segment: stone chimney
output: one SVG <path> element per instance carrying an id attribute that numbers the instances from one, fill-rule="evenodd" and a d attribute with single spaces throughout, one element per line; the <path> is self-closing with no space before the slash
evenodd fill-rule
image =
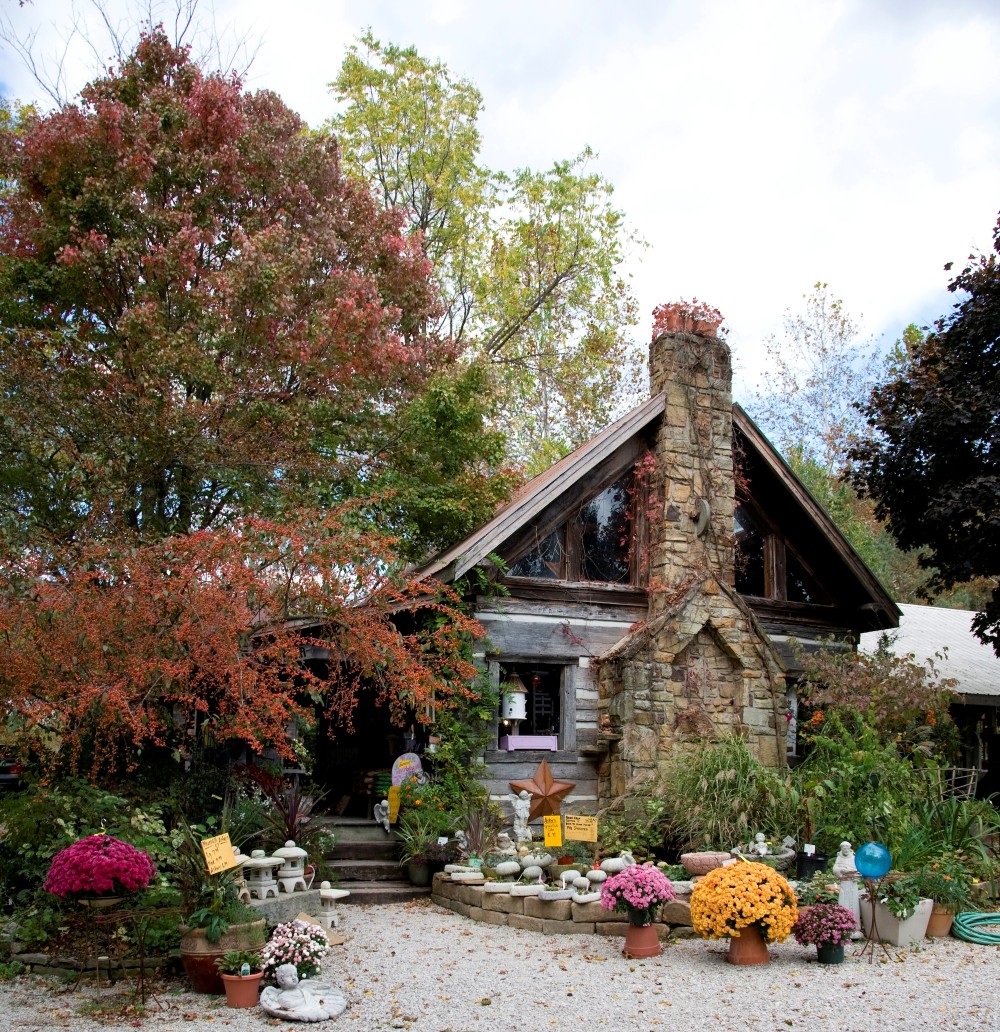
<path id="1" fill-rule="evenodd" d="M 663 508 L 650 527 L 650 553 L 651 617 L 662 611 L 676 591 L 707 571 L 719 581 L 732 587 L 735 580 L 735 557 L 733 533 L 735 494 L 732 447 L 732 370 L 730 349 L 711 327 L 706 333 L 664 332 L 655 339 L 650 347 L 649 369 L 652 394 L 664 393 L 667 403 L 654 448 L 657 467 L 652 486 Z"/>

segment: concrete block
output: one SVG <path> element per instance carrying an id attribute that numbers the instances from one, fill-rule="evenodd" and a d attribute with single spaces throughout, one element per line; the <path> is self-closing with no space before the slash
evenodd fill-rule
<path id="1" fill-rule="evenodd" d="M 541 932 L 543 931 L 543 921 L 539 918 L 522 915 L 512 914 L 508 916 L 508 926 L 517 929 Z"/>
<path id="2" fill-rule="evenodd" d="M 524 897 L 524 915 L 548 920 L 565 921 L 570 921 L 572 916 L 572 900 L 568 899 L 562 900 L 544 901 L 537 897 Z"/>
<path id="3" fill-rule="evenodd" d="M 508 915 L 494 911 L 490 911 L 477 907 L 471 907 L 469 915 L 470 919 L 486 924 L 506 926 L 508 922 Z"/>
<path id="4" fill-rule="evenodd" d="M 458 884 L 455 898 L 460 902 L 468 906 L 481 907 L 484 894 L 480 886 L 466 885 Z"/>
<path id="5" fill-rule="evenodd" d="M 545 934 L 553 935 L 574 934 L 586 934 L 593 931 L 593 926 L 586 924 L 580 924 L 567 920 L 563 921 L 557 920 L 549 920 L 543 919 L 542 923 L 543 927 L 542 929 Z"/>

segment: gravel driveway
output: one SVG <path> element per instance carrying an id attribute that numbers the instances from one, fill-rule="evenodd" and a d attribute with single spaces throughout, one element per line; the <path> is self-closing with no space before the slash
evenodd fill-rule
<path id="1" fill-rule="evenodd" d="M 935 940 L 910 950 L 892 950 L 892 959 L 848 959 L 842 966 L 822 967 L 814 961 L 814 951 L 789 942 L 771 947 L 772 962 L 764 967 L 736 968 L 724 962 L 726 943 L 687 939 L 669 942 L 660 957 L 631 962 L 620 955 L 622 940 L 595 936 L 554 936 L 470 922 L 427 901 L 383 906 L 342 906 L 345 945 L 335 947 L 324 968 L 324 979 L 346 992 L 349 1008 L 340 1018 L 320 1025 L 358 1030 L 405 1029 L 421 1032 L 587 1030 L 711 1029 L 717 1032 L 750 1029 L 867 1030 L 1000 1032 L 1000 947 L 967 944 L 954 939 Z M 30 978 L 0 984 L 0 1028 L 28 1032 L 67 1028 L 139 1027 L 166 1032 L 215 1029 L 237 1032 L 290 1025 L 255 1011 L 232 1011 L 213 998 L 183 993 L 179 985 L 165 987 L 139 1015 L 92 1014 L 115 999 L 112 989 L 72 989 Z"/>

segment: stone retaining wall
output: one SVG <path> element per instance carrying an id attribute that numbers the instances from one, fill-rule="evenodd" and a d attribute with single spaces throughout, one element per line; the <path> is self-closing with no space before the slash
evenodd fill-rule
<path id="1" fill-rule="evenodd" d="M 566 899 L 547 901 L 537 896 L 512 896 L 508 893 L 486 893 L 482 886 L 453 882 L 446 874 L 436 874 L 433 880 L 431 899 L 439 905 L 474 921 L 551 934 L 591 934 L 624 936 L 627 928 L 627 914 L 604 910 L 599 902 L 579 903 Z M 661 921 L 654 925 L 660 938 L 681 934 L 690 934 L 690 909 L 688 900 L 679 898 L 661 908 Z"/>

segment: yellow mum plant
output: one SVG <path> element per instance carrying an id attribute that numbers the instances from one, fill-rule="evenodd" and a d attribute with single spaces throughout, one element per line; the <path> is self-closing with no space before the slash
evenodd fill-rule
<path id="1" fill-rule="evenodd" d="M 756 924 L 766 942 L 782 941 L 790 934 L 798 915 L 795 895 L 787 881 L 770 866 L 742 860 L 713 870 L 694 885 L 690 902 L 692 925 L 696 933 L 706 938 L 738 937 L 742 929 Z"/>

